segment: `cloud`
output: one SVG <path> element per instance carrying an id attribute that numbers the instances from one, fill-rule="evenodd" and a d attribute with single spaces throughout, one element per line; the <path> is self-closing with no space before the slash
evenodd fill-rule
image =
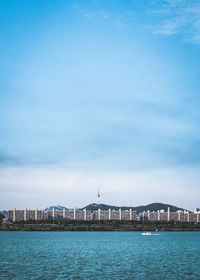
<path id="1" fill-rule="evenodd" d="M 110 16 L 110 14 L 105 10 L 101 10 L 103 11 L 94 12 L 90 12 L 86 13 L 85 12 L 83 16 L 89 19 L 94 18 L 98 18 L 96 17 L 100 18 L 105 19 L 105 20 L 109 18 Z"/>
<path id="2" fill-rule="evenodd" d="M 158 7 L 152 9 L 147 12 L 154 16 L 150 19 L 156 21 L 154 24 L 150 23 L 146 26 L 149 29 L 155 34 L 172 35 L 178 34 L 182 36 L 184 40 L 196 43 L 200 43 L 200 5 L 199 1 L 188 1 L 184 0 L 180 1 L 176 0 L 172 1 L 164 1 L 164 3 Z"/>
<path id="3" fill-rule="evenodd" d="M 134 206 L 142 204 L 147 204 L 156 200 L 192 209 L 198 206 L 198 198 L 200 194 L 200 190 L 198 189 L 199 175 L 198 169 L 172 169 L 170 168 L 145 172 L 138 171 L 115 173 L 117 172 L 105 172 L 95 171 L 91 173 L 89 170 L 71 170 L 63 168 L 51 167 L 13 167 L 0 169 L 0 202 L 1 208 L 14 208 L 12 207 L 22 208 L 26 207 L 31 208 L 44 208 L 51 204 L 61 204 L 70 207 L 83 207 L 89 203 L 97 201 L 97 189 L 100 188 L 101 195 L 103 203 L 108 203 L 116 205 L 130 205 Z M 10 198 L 5 200 L 6 195 Z"/>
<path id="4" fill-rule="evenodd" d="M 122 6 L 122 9 L 119 11 L 114 11 L 109 7 L 104 10 L 95 11 L 90 8 L 90 10 L 83 13 L 83 16 L 89 19 L 99 18 L 100 19 L 110 19 L 117 27 L 124 28 L 128 26 L 132 25 L 136 26 L 138 23 L 137 19 L 146 17 L 144 20 L 146 28 L 150 30 L 155 34 L 159 34 L 167 36 L 174 36 L 181 35 L 184 41 L 196 43 L 200 43 L 200 5 L 199 1 L 195 0 L 194 1 L 190 0 L 189 1 L 183 0 L 167 0 L 165 1 L 149 1 L 144 5 L 136 1 L 134 5 L 130 5 L 129 10 Z"/>

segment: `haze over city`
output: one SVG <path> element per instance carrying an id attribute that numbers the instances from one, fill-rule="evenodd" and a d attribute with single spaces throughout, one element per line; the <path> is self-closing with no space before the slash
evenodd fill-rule
<path id="1" fill-rule="evenodd" d="M 200 58 L 200 1 L 173 0 L 161 1 L 120 0 L 100 1 L 51 1 L 43 0 L 19 1 L 9 0 L 0 2 L 0 49 L 1 73 L 0 93 L 0 210 L 12 208 L 44 208 L 50 205 L 63 205 L 67 207 L 82 207 L 92 202 L 97 202 L 97 190 L 100 189 L 101 202 L 116 205 L 138 206 L 157 201 L 193 210 L 199 206 L 200 188 L 200 132 L 199 128 L 200 114 L 199 76 Z"/>

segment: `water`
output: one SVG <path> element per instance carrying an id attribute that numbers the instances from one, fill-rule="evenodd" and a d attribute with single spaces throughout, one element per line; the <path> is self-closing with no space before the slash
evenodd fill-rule
<path id="1" fill-rule="evenodd" d="M 125 279 L 129 280 L 134 279 L 153 279 L 151 280 L 162 279 L 200 279 L 200 232 L 161 232 L 160 235 L 142 236 L 140 232 L 0 232 L 0 279 L 5 280 L 20 279 L 45 279 L 49 280 L 54 279 L 81 279 L 110 280 Z"/>

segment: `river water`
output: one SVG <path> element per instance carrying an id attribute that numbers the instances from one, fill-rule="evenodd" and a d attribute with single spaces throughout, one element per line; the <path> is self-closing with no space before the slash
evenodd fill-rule
<path id="1" fill-rule="evenodd" d="M 142 236 L 140 232 L 0 232 L 0 279 L 5 280 L 20 279 L 45 279 L 49 280 L 53 279 L 79 279 L 110 280 L 125 279 L 129 280 L 134 279 L 150 279 L 155 280 L 170 279 L 200 279 L 200 232 L 162 232 L 149 236 Z"/>

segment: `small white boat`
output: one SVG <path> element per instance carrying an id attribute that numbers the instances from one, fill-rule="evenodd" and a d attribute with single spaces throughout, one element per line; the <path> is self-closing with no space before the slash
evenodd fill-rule
<path id="1" fill-rule="evenodd" d="M 152 235 L 152 233 L 150 232 L 143 232 L 142 235 Z"/>

